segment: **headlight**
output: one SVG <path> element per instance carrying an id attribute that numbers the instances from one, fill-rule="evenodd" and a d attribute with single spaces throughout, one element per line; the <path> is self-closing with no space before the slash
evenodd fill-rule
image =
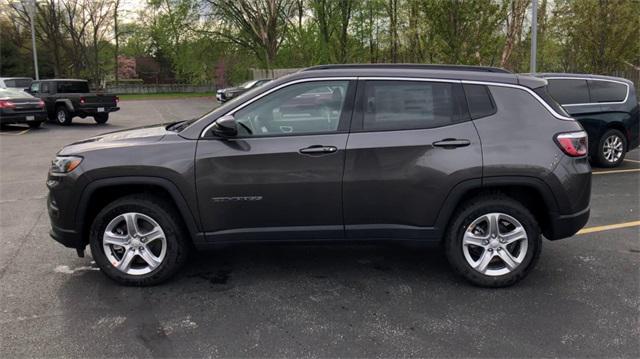
<path id="1" fill-rule="evenodd" d="M 80 165 L 82 158 L 75 156 L 58 156 L 52 161 L 50 170 L 54 173 L 68 173 L 72 171 Z"/>

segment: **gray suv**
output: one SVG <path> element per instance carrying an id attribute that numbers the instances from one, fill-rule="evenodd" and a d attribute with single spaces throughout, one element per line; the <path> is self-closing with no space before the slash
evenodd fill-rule
<path id="1" fill-rule="evenodd" d="M 152 285 L 168 279 L 186 260 L 189 249 L 208 249 L 222 243 L 312 241 L 416 241 L 441 243 L 453 269 L 476 285 L 495 287 L 511 285 L 524 277 L 534 266 L 540 254 L 543 235 L 551 241 L 571 236 L 584 226 L 589 216 L 591 170 L 587 157 L 587 135 L 579 124 L 548 96 L 545 80 L 488 68 L 406 65 L 334 65 L 305 69 L 246 93 L 198 119 L 104 134 L 65 146 L 57 155 L 48 174 L 48 206 L 53 238 L 82 255 L 87 244 L 102 272 L 123 285 Z"/>

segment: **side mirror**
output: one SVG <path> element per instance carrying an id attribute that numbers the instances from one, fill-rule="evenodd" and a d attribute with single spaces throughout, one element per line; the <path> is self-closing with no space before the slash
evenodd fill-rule
<path id="1" fill-rule="evenodd" d="M 222 117 L 215 121 L 215 123 L 212 129 L 213 133 L 218 136 L 225 138 L 233 137 L 237 136 L 238 132 L 237 124 L 234 117 L 232 115 L 228 115 Z"/>

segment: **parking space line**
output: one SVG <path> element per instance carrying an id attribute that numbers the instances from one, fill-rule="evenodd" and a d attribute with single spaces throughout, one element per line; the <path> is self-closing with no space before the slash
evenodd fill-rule
<path id="1" fill-rule="evenodd" d="M 640 168 L 636 168 L 638 169 L 628 169 L 620 170 L 602 171 L 596 171 L 592 172 L 592 175 L 610 174 L 617 173 L 639 172 L 640 172 Z"/>
<path id="2" fill-rule="evenodd" d="M 584 228 L 575 234 L 578 235 L 585 234 L 604 231 L 631 227 L 635 227 L 640 226 L 640 221 L 630 221 L 632 222 L 627 222 L 615 224 L 599 226 Z"/>
<path id="3" fill-rule="evenodd" d="M 623 160 L 626 161 L 636 163 L 640 163 L 640 161 L 636 160 L 626 159 Z"/>
<path id="4" fill-rule="evenodd" d="M 0 135 L 7 136 L 17 136 L 22 135 L 30 131 L 30 128 L 28 128 L 24 130 L 17 133 L 14 133 L 0 132 Z"/>

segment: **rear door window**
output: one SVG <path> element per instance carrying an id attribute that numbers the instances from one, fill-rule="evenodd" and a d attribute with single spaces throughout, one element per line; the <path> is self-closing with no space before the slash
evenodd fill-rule
<path id="1" fill-rule="evenodd" d="M 606 102 L 620 102 L 624 101 L 627 96 L 628 89 L 626 85 L 621 83 L 609 81 L 597 80 L 589 80 L 588 83 L 590 91 L 591 97 L 591 102 L 599 103 Z"/>
<path id="2" fill-rule="evenodd" d="M 461 102 L 465 98 L 460 84 L 417 81 L 392 81 L 366 81 L 364 91 L 364 106 L 363 131 L 422 129 L 431 128 L 454 124 L 463 120 L 463 108 Z"/>
<path id="3" fill-rule="evenodd" d="M 57 93 L 88 93 L 89 91 L 88 83 L 81 81 L 65 81 L 57 83 Z"/>
<path id="4" fill-rule="evenodd" d="M 571 104 L 579 104 L 590 103 L 589 89 L 586 80 L 580 79 L 548 79 L 548 89 L 549 93 L 556 101 L 562 105 Z"/>

